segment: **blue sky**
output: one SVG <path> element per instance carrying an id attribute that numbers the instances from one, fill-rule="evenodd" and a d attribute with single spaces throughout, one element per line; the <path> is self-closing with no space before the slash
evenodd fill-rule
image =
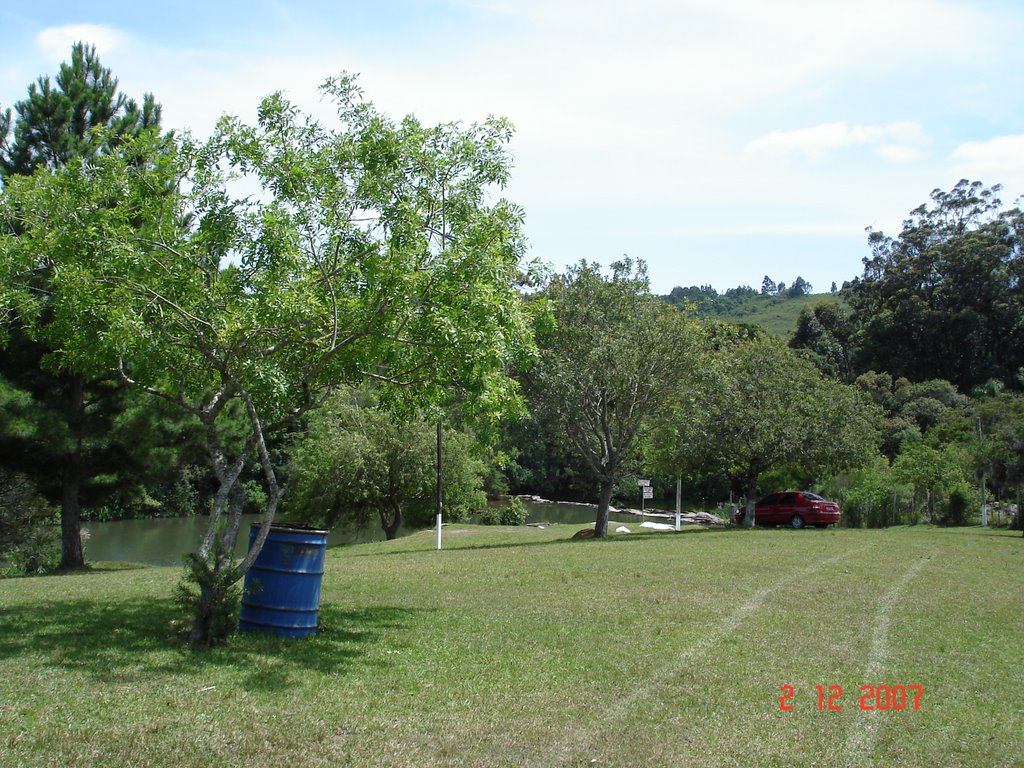
<path id="1" fill-rule="evenodd" d="M 52 74 L 78 38 L 95 44 L 129 96 L 151 91 L 164 106 L 165 125 L 204 135 L 224 111 L 252 120 L 259 97 L 280 88 L 309 111 L 324 113 L 315 87 L 340 70 L 356 73 L 369 98 L 394 117 L 413 112 L 426 122 L 508 116 L 517 127 L 513 180 L 504 194 L 525 208 L 532 255 L 560 268 L 581 258 L 606 264 L 625 254 L 648 261 L 654 291 L 665 293 L 675 285 L 759 286 L 764 275 L 789 283 L 799 274 L 821 291 L 860 274 L 868 227 L 896 233 L 904 216 L 937 188 L 949 189 L 962 177 L 1002 186 L 1007 205 L 1024 193 L 1024 3 L 924 0 L 629 0 L 476 0 L 379 2 L 145 2 L 19 4 L 0 11 L 0 106 L 10 107 L 39 74 Z"/>

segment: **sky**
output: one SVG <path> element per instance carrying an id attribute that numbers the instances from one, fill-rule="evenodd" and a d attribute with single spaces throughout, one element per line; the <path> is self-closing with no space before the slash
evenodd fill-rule
<path id="1" fill-rule="evenodd" d="M 516 127 L 512 180 L 502 194 L 525 208 L 530 255 L 559 270 L 582 259 L 606 265 L 625 255 L 648 262 L 652 291 L 665 294 L 675 285 L 760 286 L 764 276 L 789 284 L 799 275 L 821 292 L 860 275 L 868 251 L 866 227 L 896 235 L 904 218 L 937 188 L 950 189 L 961 178 L 1002 185 L 1005 206 L 1024 193 L 1024 5 L 1013 0 L 616 0 L 379 0 L 373 1 L 128 2 L 13 3 L 0 10 L 0 108 L 11 107 L 39 75 L 54 74 L 78 39 L 94 44 L 128 96 L 152 92 L 163 106 L 163 125 L 203 137 L 224 112 L 252 121 L 261 96 L 278 90 L 307 111 L 330 118 L 316 89 L 329 75 L 352 72 L 371 101 L 395 119 L 411 113 L 428 123 L 508 117 Z"/>

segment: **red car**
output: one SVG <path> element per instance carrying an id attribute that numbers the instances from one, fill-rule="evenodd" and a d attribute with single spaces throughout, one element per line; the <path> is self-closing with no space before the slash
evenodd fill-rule
<path id="1" fill-rule="evenodd" d="M 839 505 L 812 493 L 792 491 L 768 494 L 755 504 L 754 521 L 759 525 L 787 525 L 797 529 L 810 525 L 823 528 L 831 524 L 838 524 L 841 515 Z"/>

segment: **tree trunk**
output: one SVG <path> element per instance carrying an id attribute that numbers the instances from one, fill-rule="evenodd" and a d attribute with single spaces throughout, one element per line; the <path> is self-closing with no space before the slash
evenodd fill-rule
<path id="1" fill-rule="evenodd" d="M 743 521 L 744 525 L 753 527 L 755 523 L 755 509 L 757 489 L 757 478 L 753 477 L 747 481 L 746 494 L 746 509 Z"/>
<path id="2" fill-rule="evenodd" d="M 385 510 L 380 510 L 379 514 L 382 528 L 388 541 L 395 539 L 401 524 L 401 512 L 399 508 L 393 509 L 393 515 L 389 516 Z"/>
<path id="3" fill-rule="evenodd" d="M 236 384 L 234 388 L 226 386 L 217 393 L 200 415 L 206 429 L 207 447 L 219 484 L 212 513 L 199 551 L 190 556 L 190 572 L 185 580 L 199 587 L 199 598 L 188 601 L 195 612 L 190 637 L 192 644 L 210 646 L 221 642 L 236 629 L 240 592 L 236 585 L 256 561 L 270 531 L 283 491 L 278 485 L 260 421 L 251 397 Z M 244 499 L 238 479 L 253 448 L 257 454 L 265 477 L 268 496 L 259 531 L 241 562 L 234 566 L 234 551 Z M 245 446 L 230 463 L 227 459 L 216 423 L 217 416 L 232 394 L 239 394 L 245 403 L 252 430 Z"/>
<path id="4" fill-rule="evenodd" d="M 85 567 L 81 533 L 79 496 L 80 482 L 80 477 L 76 467 L 67 467 L 62 480 L 61 517 L 61 554 L 60 569 L 72 569 Z"/>
<path id="5" fill-rule="evenodd" d="M 61 506 L 61 557 L 60 568 L 65 569 L 83 568 L 85 564 L 81 535 L 81 515 L 79 498 L 81 482 L 81 431 L 85 412 L 84 395 L 84 381 L 82 376 L 75 375 L 63 378 L 67 411 L 66 415 L 71 434 L 70 437 L 74 444 L 62 473 Z"/>
<path id="6" fill-rule="evenodd" d="M 223 640 L 234 629 L 233 622 L 226 617 L 233 614 L 234 606 L 230 605 L 226 591 L 230 585 L 221 577 L 219 565 L 215 564 L 212 569 L 195 555 L 191 555 L 191 567 L 193 580 L 199 587 L 200 593 L 193 618 L 193 622 L 189 637 L 190 643 L 196 646 L 210 647 Z"/>
<path id="7" fill-rule="evenodd" d="M 211 630 L 213 610 L 212 605 L 217 601 L 210 581 L 204 578 L 199 580 L 200 594 L 199 601 L 193 619 L 193 623 L 189 637 L 191 644 L 199 646 L 208 646 L 212 644 Z"/>
<path id="8" fill-rule="evenodd" d="M 604 538 L 607 534 L 608 522 L 610 501 L 614 484 L 610 481 L 602 481 L 594 531 L 595 538 Z"/>
<path id="9" fill-rule="evenodd" d="M 238 588 L 234 586 L 245 573 L 232 565 L 233 555 L 243 501 L 241 490 L 235 485 L 229 494 L 230 502 L 226 520 L 221 520 L 222 530 L 215 531 L 212 547 L 203 558 L 196 553 L 189 556 L 190 579 L 199 589 L 198 601 L 194 605 L 193 623 L 189 638 L 190 642 L 195 646 L 211 647 L 224 641 L 237 627 L 239 596 Z"/>

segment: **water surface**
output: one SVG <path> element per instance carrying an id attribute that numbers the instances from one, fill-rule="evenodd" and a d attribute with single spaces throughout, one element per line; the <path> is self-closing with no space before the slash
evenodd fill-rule
<path id="1" fill-rule="evenodd" d="M 89 533 L 85 545 L 85 553 L 88 561 L 112 561 L 135 562 L 156 565 L 180 565 L 184 555 L 197 549 L 208 523 L 208 517 L 199 516 L 188 518 L 161 518 L 83 523 L 83 528 Z M 527 503 L 528 516 L 527 521 L 534 524 L 592 525 L 596 515 L 596 507 L 575 504 Z M 337 529 L 328 533 L 328 546 L 384 540 L 384 533 L 377 525 L 361 531 Z M 259 520 L 259 515 L 244 515 L 235 553 L 238 558 L 244 556 L 248 546 L 249 523 Z M 637 524 L 637 518 L 612 514 L 611 521 L 617 525 L 620 518 L 628 524 Z M 403 528 L 398 535 L 411 532 Z"/>

